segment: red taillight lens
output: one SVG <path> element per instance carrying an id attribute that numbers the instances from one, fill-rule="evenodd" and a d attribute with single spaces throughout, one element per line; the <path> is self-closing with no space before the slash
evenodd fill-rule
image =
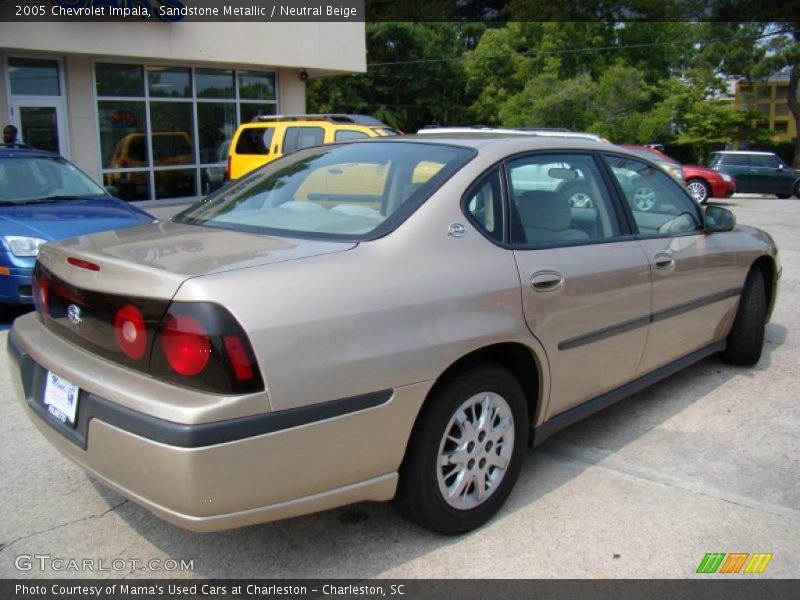
<path id="1" fill-rule="evenodd" d="M 232 335 L 230 336 L 224 336 L 223 340 L 227 353 L 232 365 L 237 379 L 244 381 L 253 378 L 253 370 L 241 340 L 238 336 Z"/>
<path id="2" fill-rule="evenodd" d="M 114 324 L 115 337 L 118 345 L 123 352 L 130 358 L 136 360 L 140 359 L 144 356 L 147 349 L 147 333 L 144 318 L 140 310 L 135 306 L 128 304 L 119 309 L 115 315 Z"/>
<path id="3" fill-rule="evenodd" d="M 209 336 L 202 324 L 195 318 L 181 315 L 169 316 L 161 331 L 162 349 L 169 365 L 178 374 L 188 376 L 196 375 L 202 371 L 210 360 L 211 346 Z"/>
<path id="4" fill-rule="evenodd" d="M 231 159 L 230 154 L 227 159 L 227 161 L 225 173 L 225 179 L 228 180 L 231 178 Z"/>
<path id="5" fill-rule="evenodd" d="M 49 298 L 48 279 L 43 275 L 39 275 L 36 279 L 33 288 L 33 297 L 36 310 L 44 314 L 49 314 Z"/>

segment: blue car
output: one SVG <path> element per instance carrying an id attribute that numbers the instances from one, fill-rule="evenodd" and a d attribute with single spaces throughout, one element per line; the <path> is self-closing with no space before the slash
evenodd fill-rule
<path id="1" fill-rule="evenodd" d="M 0 145 L 0 306 L 32 304 L 31 276 L 40 245 L 48 241 L 101 231 L 135 226 L 155 221 L 153 216 L 110 195 L 87 175 L 70 162 L 55 154 L 17 145 L 11 146 Z"/>

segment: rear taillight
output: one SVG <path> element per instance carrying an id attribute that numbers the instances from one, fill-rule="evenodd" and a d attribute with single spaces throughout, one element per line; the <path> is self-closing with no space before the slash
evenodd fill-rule
<path id="1" fill-rule="evenodd" d="M 174 317 L 169 315 L 161 328 L 160 339 L 165 357 L 169 365 L 176 373 L 186 376 L 193 376 L 201 373 L 209 362 L 211 347 L 209 336 L 202 324 L 192 317 L 179 315 Z"/>
<path id="2" fill-rule="evenodd" d="M 114 320 L 114 333 L 118 345 L 125 355 L 134 360 L 138 360 L 145 356 L 147 349 L 147 332 L 144 318 L 140 310 L 135 306 L 131 304 L 127 304 L 119 309 L 116 314 Z"/>
<path id="3" fill-rule="evenodd" d="M 202 389 L 218 393 L 245 393 L 263 390 L 264 386 L 251 344 L 242 327 L 228 311 L 219 305 L 204 302 L 190 303 L 173 302 L 169 307 L 158 328 L 152 350 L 150 365 L 150 375 L 189 387 Z"/>
<path id="4" fill-rule="evenodd" d="M 49 298 L 48 279 L 42 274 L 40 274 L 35 277 L 33 288 L 33 298 L 35 307 L 37 311 L 43 314 L 49 314 Z"/>
<path id="5" fill-rule="evenodd" d="M 227 159 L 226 167 L 225 172 L 225 180 L 229 180 L 231 177 L 231 156 L 229 155 Z"/>

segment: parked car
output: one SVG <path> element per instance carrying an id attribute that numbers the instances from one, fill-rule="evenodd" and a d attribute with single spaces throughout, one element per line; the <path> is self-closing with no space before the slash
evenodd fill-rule
<path id="1" fill-rule="evenodd" d="M 708 163 L 709 168 L 735 177 L 738 191 L 744 193 L 774 194 L 783 199 L 793 196 L 800 198 L 800 170 L 789 167 L 775 154 L 771 152 L 751 151 L 719 151 L 711 154 Z"/>
<path id="2" fill-rule="evenodd" d="M 683 164 L 655 148 L 644 146 L 624 145 L 622 146 L 650 158 L 656 158 L 670 165 L 674 168 L 682 170 L 682 178 L 685 182 L 687 188 L 699 203 L 704 204 L 711 198 L 729 198 L 736 192 L 736 181 L 732 175 L 700 166 Z"/>
<path id="3" fill-rule="evenodd" d="M 48 241 L 99 231 L 127 227 L 153 222 L 154 216 L 113 197 L 70 162 L 52 153 L 23 147 L 5 147 L 0 145 L 0 265 L 0 306 L 32 304 L 32 287 L 31 276 L 40 245 Z"/>
<path id="4" fill-rule="evenodd" d="M 412 521 L 451 535 L 485 524 L 510 494 L 528 449 L 560 429 L 707 356 L 720 352 L 731 364 L 752 365 L 758 362 L 781 271 L 776 246 L 767 233 L 736 224 L 732 213 L 720 207 L 701 208 L 677 181 L 647 160 L 618 147 L 585 139 L 533 136 L 443 134 L 339 143 L 300 150 L 232 183 L 171 219 L 119 234 L 101 233 L 42 246 L 36 271 L 37 312 L 16 320 L 8 340 L 13 383 L 25 410 L 41 433 L 60 451 L 105 484 L 168 521 L 200 532 L 231 528 L 323 510 L 355 502 L 391 500 Z M 519 171 L 542 164 L 555 182 L 574 181 L 579 171 L 594 200 L 592 208 L 571 208 L 559 185 L 517 186 Z M 657 196 L 656 210 L 640 211 L 621 179 L 645 180 Z"/>
<path id="5" fill-rule="evenodd" d="M 282 156 L 303 148 L 329 143 L 374 137 L 381 137 L 397 135 L 395 131 L 382 122 L 370 116 L 346 114 L 314 114 L 310 115 L 283 115 L 255 117 L 252 122 L 240 125 L 233 136 L 228 157 L 227 177 L 234 180 L 258 167 L 268 163 Z"/>

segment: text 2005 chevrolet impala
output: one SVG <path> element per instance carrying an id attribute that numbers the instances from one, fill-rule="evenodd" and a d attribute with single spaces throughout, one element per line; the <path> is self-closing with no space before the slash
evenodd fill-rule
<path id="1" fill-rule="evenodd" d="M 615 146 L 580 139 L 476 134 L 364 141 L 306 149 L 261 168 L 168 221 L 43 245 L 35 275 L 36 313 L 17 319 L 8 340 L 14 381 L 28 415 L 53 445 L 99 480 L 168 521 L 202 532 L 284 518 L 364 500 L 391 500 L 413 521 L 443 533 L 460 533 L 485 523 L 507 498 L 518 476 L 525 446 L 708 355 L 721 352 L 730 363 L 752 366 L 759 358 L 780 275 L 776 246 L 765 232 L 735 224 L 732 213 L 718 207 L 700 208 L 680 185 L 654 164 Z M 644 186 L 658 199 L 653 210 L 638 212 L 632 198 Z M 570 207 L 569 198 L 578 189 L 593 200 L 585 208 Z"/>

